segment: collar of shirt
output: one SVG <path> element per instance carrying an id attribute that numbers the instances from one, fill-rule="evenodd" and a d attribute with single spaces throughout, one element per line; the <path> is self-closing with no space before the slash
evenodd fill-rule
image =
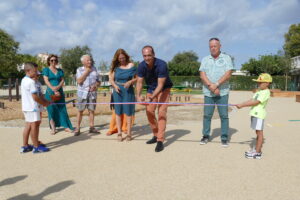
<path id="1" fill-rule="evenodd" d="M 152 69 L 156 67 L 157 66 L 159 61 L 158 60 L 155 56 L 154 59 L 154 63 L 152 68 L 148 68 L 148 64 L 144 61 L 142 63 L 144 67 L 148 69 Z"/>
<path id="2" fill-rule="evenodd" d="M 216 58 L 215 58 L 211 55 L 209 55 L 209 59 L 212 59 L 217 60 L 224 57 L 224 54 L 221 52 L 219 56 Z"/>

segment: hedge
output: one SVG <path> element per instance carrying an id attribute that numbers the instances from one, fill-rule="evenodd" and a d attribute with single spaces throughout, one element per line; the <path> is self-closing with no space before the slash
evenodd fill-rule
<path id="1" fill-rule="evenodd" d="M 251 90 L 257 87 L 257 86 L 256 82 L 252 81 L 252 79 L 257 79 L 257 76 L 232 76 L 230 80 L 230 85 L 232 90 Z M 175 87 L 176 86 L 182 86 L 190 88 L 201 88 L 202 84 L 199 76 L 172 76 L 170 77 Z M 273 82 L 271 85 L 271 89 L 278 89 L 285 90 L 285 77 L 283 76 L 273 76 Z M 291 79 L 292 78 L 288 77 L 288 83 L 287 81 L 288 89 L 288 91 L 291 87 Z"/>

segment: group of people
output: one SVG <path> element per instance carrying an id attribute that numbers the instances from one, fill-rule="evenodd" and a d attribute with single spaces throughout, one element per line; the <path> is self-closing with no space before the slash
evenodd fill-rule
<path id="1" fill-rule="evenodd" d="M 124 140 L 128 141 L 132 140 L 131 130 L 133 123 L 135 111 L 135 106 L 134 102 L 142 102 L 146 107 L 146 113 L 153 135 L 153 137 L 145 143 L 150 144 L 156 144 L 155 151 L 160 153 L 164 148 L 165 132 L 167 120 L 167 110 L 170 97 L 170 91 L 173 85 L 169 75 L 167 63 L 155 56 L 155 52 L 152 46 L 147 45 L 142 48 L 143 61 L 137 66 L 132 62 L 127 52 L 123 49 L 118 49 L 112 58 L 109 80 L 113 88 L 112 99 L 115 116 L 117 131 L 117 140 L 121 142 Z M 49 68 L 44 68 L 42 74 L 47 87 L 46 91 L 44 96 L 37 78 L 39 74 L 35 63 L 25 63 L 24 69 L 26 74 L 21 83 L 22 97 L 22 109 L 24 113 L 26 124 L 23 134 L 23 145 L 20 152 L 34 151 L 34 153 L 50 151 L 45 144 L 38 140 L 38 131 L 41 118 L 41 111 L 43 106 L 47 107 L 49 123 L 51 130 L 51 134 L 56 134 L 56 127 L 64 127 L 65 131 L 74 133 L 75 136 L 80 135 L 80 126 L 84 110 L 87 109 L 89 113 L 89 133 L 100 133 L 94 126 L 94 122 L 95 110 L 97 102 L 97 89 L 100 85 L 100 79 L 98 71 L 93 65 L 93 58 L 89 55 L 82 55 L 81 60 L 83 66 L 78 68 L 76 72 L 76 78 L 78 86 L 77 91 L 77 124 L 75 130 L 69 119 L 65 103 L 65 98 L 63 90 L 64 80 L 64 73 L 62 69 L 55 68 L 59 61 L 57 55 L 50 55 L 47 60 Z M 229 129 L 228 106 L 223 106 L 228 104 L 229 94 L 229 80 L 234 69 L 231 57 L 221 52 L 221 44 L 219 38 L 210 38 L 209 43 L 210 55 L 203 58 L 199 69 L 200 75 L 203 84 L 204 104 L 216 104 L 218 109 L 221 122 L 221 143 L 223 147 L 228 147 L 228 133 Z M 256 148 L 245 153 L 246 158 L 261 158 L 261 151 L 263 136 L 263 124 L 266 113 L 265 107 L 270 96 L 269 85 L 272 81 L 272 77 L 267 74 L 263 74 L 256 80 L 259 84 L 259 89 L 252 99 L 246 102 L 236 105 L 239 108 L 251 106 L 251 127 L 256 130 L 257 138 Z M 204 106 L 202 138 L 199 144 L 205 144 L 210 141 L 209 135 L 211 130 L 211 121 L 215 106 Z M 142 95 L 143 83 L 146 82 L 147 90 L 145 97 Z M 125 123 L 126 125 L 126 134 L 124 138 L 122 132 Z M 28 144 L 29 135 L 31 135 L 33 146 Z M 156 109 L 158 112 L 158 117 L 156 117 Z"/>

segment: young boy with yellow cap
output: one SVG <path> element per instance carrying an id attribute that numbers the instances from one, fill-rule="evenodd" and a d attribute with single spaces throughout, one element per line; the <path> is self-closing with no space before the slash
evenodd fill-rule
<path id="1" fill-rule="evenodd" d="M 269 74 L 265 73 L 259 75 L 258 79 L 254 79 L 252 80 L 258 83 L 258 90 L 254 95 L 252 99 L 240 104 L 235 105 L 239 109 L 240 109 L 244 107 L 251 107 L 250 113 L 251 117 L 251 128 L 255 130 L 257 135 L 256 142 L 256 148 L 252 150 L 250 150 L 246 152 L 245 153 L 246 158 L 259 159 L 261 158 L 262 154 L 261 150 L 262 148 L 263 140 L 263 136 L 264 120 L 266 116 L 266 112 L 265 108 L 270 97 L 270 93 L 269 86 L 272 82 L 272 78 Z"/>

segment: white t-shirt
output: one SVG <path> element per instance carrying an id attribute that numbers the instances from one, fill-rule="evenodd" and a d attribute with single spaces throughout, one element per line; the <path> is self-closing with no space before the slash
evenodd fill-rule
<path id="1" fill-rule="evenodd" d="M 21 87 L 22 103 L 22 111 L 39 111 L 39 104 L 33 99 L 32 94 L 37 94 L 38 92 L 36 85 L 36 83 L 34 80 L 27 76 L 26 76 L 22 79 L 21 83 Z"/>

